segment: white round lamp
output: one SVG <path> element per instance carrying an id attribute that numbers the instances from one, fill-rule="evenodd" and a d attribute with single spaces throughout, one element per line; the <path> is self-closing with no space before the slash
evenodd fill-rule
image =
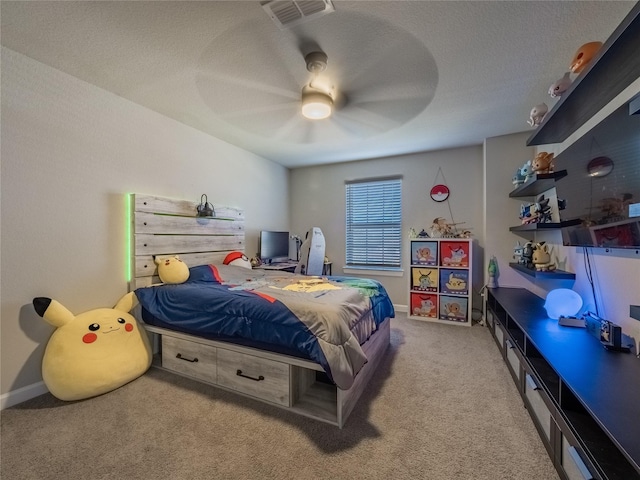
<path id="1" fill-rule="evenodd" d="M 575 316 L 579 312 L 583 305 L 582 299 L 578 293 L 570 289 L 559 288 L 561 289 L 554 289 L 547 294 L 544 306 L 549 317 L 553 319 L 558 319 L 562 316 L 567 317 Z"/>

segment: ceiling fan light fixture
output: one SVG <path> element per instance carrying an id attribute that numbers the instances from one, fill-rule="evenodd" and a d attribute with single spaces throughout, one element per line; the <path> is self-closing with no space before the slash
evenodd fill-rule
<path id="1" fill-rule="evenodd" d="M 311 91 L 305 88 L 302 93 L 302 115 L 307 118 L 312 120 L 316 120 L 328 118 L 332 114 L 333 106 L 333 100 L 329 94 L 318 91 Z"/>

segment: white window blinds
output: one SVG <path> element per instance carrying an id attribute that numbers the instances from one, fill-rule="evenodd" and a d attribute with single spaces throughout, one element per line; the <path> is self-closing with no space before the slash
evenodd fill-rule
<path id="1" fill-rule="evenodd" d="M 346 266 L 360 267 L 397 268 L 401 267 L 401 190 L 402 182 L 400 178 L 375 181 L 346 183 Z"/>

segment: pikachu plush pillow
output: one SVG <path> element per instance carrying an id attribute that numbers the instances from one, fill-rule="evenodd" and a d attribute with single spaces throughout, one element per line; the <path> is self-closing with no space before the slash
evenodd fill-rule
<path id="1" fill-rule="evenodd" d="M 123 297 L 114 308 L 98 308 L 76 316 L 56 300 L 40 297 L 34 299 L 33 304 L 37 313 L 56 328 L 48 341 L 43 360 L 42 369 L 43 380 L 51 393 L 61 400 L 70 401 L 83 399 L 109 392 L 135 379 L 145 373 L 150 366 L 152 357 L 149 340 L 146 333 L 137 323 L 135 319 L 129 312 L 137 300 L 132 291 Z"/>

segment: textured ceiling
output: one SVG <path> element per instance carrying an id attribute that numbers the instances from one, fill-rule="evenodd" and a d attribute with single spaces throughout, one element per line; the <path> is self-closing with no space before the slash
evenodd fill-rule
<path id="1" fill-rule="evenodd" d="M 257 1 L 190 2 L 98 1 L 1 1 L 1 38 L 4 46 L 240 147 L 290 168 L 478 144 L 489 137 L 530 130 L 527 122 L 531 108 L 540 102 L 556 103 L 547 93 L 548 87 L 565 73 L 578 46 L 593 40 L 605 41 L 636 2 L 528 1 L 474 2 L 454 1 L 339 1 L 334 1 L 336 11 L 289 29 L 280 30 Z M 300 115 L 300 92 L 311 77 L 305 66 L 304 54 L 319 48 L 328 54 L 328 67 L 320 80 L 334 87 L 338 94 L 336 111 L 330 119 L 310 122 Z"/>

